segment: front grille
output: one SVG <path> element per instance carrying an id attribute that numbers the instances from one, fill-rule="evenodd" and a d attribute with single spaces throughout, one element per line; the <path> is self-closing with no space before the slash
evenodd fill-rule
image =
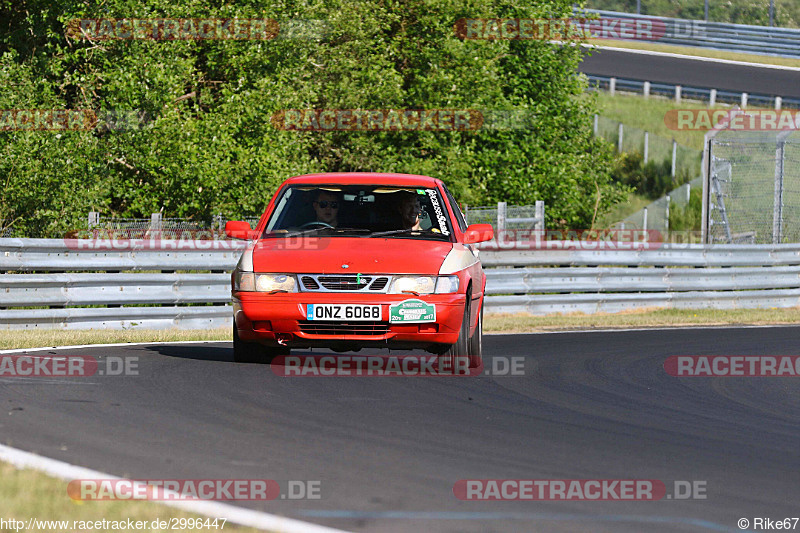
<path id="1" fill-rule="evenodd" d="M 318 290 L 319 286 L 312 276 L 302 276 L 301 280 L 303 285 L 306 290 Z"/>
<path id="2" fill-rule="evenodd" d="M 301 332 L 316 335 L 370 335 L 379 336 L 384 335 L 389 332 L 389 323 L 373 321 L 366 322 L 339 322 L 309 321 L 306 320 L 298 322 Z"/>
<path id="3" fill-rule="evenodd" d="M 360 292 L 386 293 L 393 277 L 386 275 L 371 275 L 367 276 L 361 275 L 309 274 L 299 274 L 300 286 L 300 290 L 304 292 L 343 292 L 347 293 Z"/>
<path id="4" fill-rule="evenodd" d="M 370 285 L 369 290 L 374 291 L 382 291 L 386 286 L 388 282 L 389 277 L 379 277 Z"/>
<path id="5" fill-rule="evenodd" d="M 321 285 L 325 288 L 332 291 L 355 291 L 360 290 L 368 286 L 372 279 L 371 277 L 343 276 L 319 276 L 318 279 Z"/>

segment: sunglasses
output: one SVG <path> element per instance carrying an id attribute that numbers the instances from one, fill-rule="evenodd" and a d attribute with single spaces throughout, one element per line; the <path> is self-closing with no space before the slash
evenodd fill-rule
<path id="1" fill-rule="evenodd" d="M 329 204 L 332 209 L 338 209 L 339 205 L 340 204 L 336 201 L 332 201 L 330 202 L 326 201 L 323 201 L 319 202 L 314 202 L 319 206 L 324 209 L 328 207 L 329 206 Z"/>

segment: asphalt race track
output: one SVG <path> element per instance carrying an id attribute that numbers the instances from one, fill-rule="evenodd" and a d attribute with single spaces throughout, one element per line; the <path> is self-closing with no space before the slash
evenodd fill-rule
<path id="1" fill-rule="evenodd" d="M 690 59 L 649 55 L 613 50 L 596 50 L 590 55 L 586 55 L 579 68 L 580 72 L 602 76 L 614 76 L 624 79 L 631 79 L 688 86 L 766 95 L 776 95 L 784 97 L 800 97 L 800 71 L 737 65 Z"/>
<path id="2" fill-rule="evenodd" d="M 320 480 L 320 500 L 241 502 L 246 507 L 354 531 L 624 531 L 736 531 L 739 517 L 793 518 L 800 514 L 800 378 L 675 378 L 664 373 L 663 362 L 670 355 L 800 355 L 800 327 L 768 327 L 486 336 L 486 368 L 502 357 L 524 357 L 524 376 L 393 378 L 289 378 L 276 376 L 267 365 L 233 364 L 230 342 L 71 349 L 70 355 L 138 357 L 139 375 L 80 378 L 0 378 L 3 415 L 0 432 L 4 444 L 119 476 L 137 479 L 275 479 L 283 486 L 287 480 Z M 664 481 L 670 494 L 675 480 L 706 482 L 706 499 L 643 501 L 460 501 L 451 492 L 458 479 L 656 479 Z"/>

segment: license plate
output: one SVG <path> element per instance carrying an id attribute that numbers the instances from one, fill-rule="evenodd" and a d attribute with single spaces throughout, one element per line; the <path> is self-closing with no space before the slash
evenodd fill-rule
<path id="1" fill-rule="evenodd" d="M 349 321 L 381 321 L 381 305 L 340 304 L 307 304 L 307 320 Z"/>

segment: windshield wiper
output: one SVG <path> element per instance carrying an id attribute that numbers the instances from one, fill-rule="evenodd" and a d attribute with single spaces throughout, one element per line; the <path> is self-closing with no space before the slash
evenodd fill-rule
<path id="1" fill-rule="evenodd" d="M 374 233 L 370 233 L 367 237 L 377 237 L 390 235 L 394 235 L 414 232 L 421 233 L 426 230 L 408 228 L 407 229 L 403 229 L 386 231 Z"/>

